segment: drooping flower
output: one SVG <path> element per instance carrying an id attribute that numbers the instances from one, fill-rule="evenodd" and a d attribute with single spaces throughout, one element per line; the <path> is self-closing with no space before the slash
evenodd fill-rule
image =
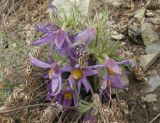
<path id="1" fill-rule="evenodd" d="M 39 45 L 44 44 L 50 42 L 51 44 L 51 49 L 55 48 L 59 50 L 59 49 L 64 48 L 65 48 L 65 47 L 64 43 L 66 42 L 70 44 L 70 39 L 69 41 L 68 35 L 63 29 L 56 25 L 51 23 L 47 23 L 43 26 L 40 26 L 38 23 L 36 26 L 37 30 L 45 34 L 41 37 L 41 38 L 31 44 L 35 45 Z"/>
<path id="2" fill-rule="evenodd" d="M 43 77 L 48 78 L 51 80 L 51 93 L 54 95 L 56 95 L 61 91 L 62 87 L 62 82 L 61 73 L 59 67 L 56 63 L 53 62 L 49 63 L 45 63 L 32 56 L 30 56 L 31 60 L 31 63 L 36 66 L 43 68 L 48 69 L 48 73 Z"/>
<path id="3" fill-rule="evenodd" d="M 92 76 L 97 74 L 99 73 L 95 70 L 89 69 L 87 67 L 85 68 L 81 68 L 79 64 L 77 64 L 73 67 L 69 66 L 64 67 L 63 70 L 71 73 L 69 77 L 69 82 L 71 89 L 75 89 L 74 88 L 77 84 L 78 88 L 78 93 L 80 93 L 80 91 L 82 84 L 84 85 L 86 92 L 90 92 L 88 91 L 92 88 L 91 87 L 86 77 L 88 76 Z"/>
<path id="4" fill-rule="evenodd" d="M 123 88 L 125 87 L 123 83 L 124 83 L 121 78 L 122 76 L 122 71 L 119 65 L 124 64 L 132 64 L 132 62 L 128 60 L 123 61 L 119 62 L 115 62 L 113 59 L 109 58 L 106 62 L 106 64 L 104 64 L 105 70 L 105 78 L 103 82 L 102 80 L 102 84 L 100 89 L 100 93 L 104 92 L 102 91 L 111 87 L 118 88 Z"/>
<path id="5" fill-rule="evenodd" d="M 53 93 L 48 93 L 47 98 L 48 96 L 48 100 L 53 100 L 54 98 L 54 101 L 59 103 L 62 104 L 66 111 L 69 107 L 69 106 L 73 106 L 77 107 L 78 105 L 78 97 L 76 91 L 69 88 L 64 88 L 66 89 L 61 90 L 59 94 L 55 96 L 53 95 L 51 94 Z"/>

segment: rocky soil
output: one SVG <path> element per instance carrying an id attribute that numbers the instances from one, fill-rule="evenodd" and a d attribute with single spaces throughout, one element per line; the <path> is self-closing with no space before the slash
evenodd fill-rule
<path id="1" fill-rule="evenodd" d="M 129 0 L 93 0 L 91 3 L 91 0 L 83 0 L 76 3 L 80 5 L 81 11 L 86 14 L 93 14 L 101 8 L 107 7 L 109 11 L 109 18 L 106 24 L 106 30 L 110 39 L 114 42 L 120 41 L 123 48 L 118 50 L 120 54 L 123 59 L 134 59 L 137 63 L 137 67 L 129 76 L 128 84 L 128 89 L 124 91 L 120 91 L 117 97 L 122 100 L 126 101 L 126 108 L 122 109 L 123 114 L 127 119 L 129 123 L 160 123 L 160 117 L 155 117 L 160 114 L 160 0 L 139 0 L 135 1 Z M 49 19 L 48 14 L 48 2 L 34 2 L 28 1 L 30 2 L 21 2 L 21 5 L 16 7 L 15 12 L 8 14 L 5 12 L 1 15 L 0 26 L 0 101 L 4 100 L 10 93 L 17 84 L 21 83 L 25 83 L 25 76 L 23 72 L 24 67 L 27 63 L 28 52 L 35 50 L 31 45 L 31 42 L 36 38 L 35 36 L 37 33 L 34 28 L 34 25 L 38 22 L 44 22 Z M 57 5 L 61 5 L 64 2 L 58 2 L 66 0 L 54 0 L 57 1 Z M 70 6 L 65 6 L 66 11 Z"/>

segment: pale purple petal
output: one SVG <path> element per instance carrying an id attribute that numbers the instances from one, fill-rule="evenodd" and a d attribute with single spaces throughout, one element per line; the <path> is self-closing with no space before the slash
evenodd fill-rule
<path id="1" fill-rule="evenodd" d="M 64 44 L 65 36 L 65 32 L 62 30 L 61 30 L 55 35 L 57 35 L 55 40 L 56 46 L 57 44 L 58 49 L 62 48 L 63 42 Z"/>
<path id="2" fill-rule="evenodd" d="M 51 32 L 50 34 L 45 34 L 43 37 L 32 43 L 34 45 L 40 45 L 54 40 L 55 37 L 54 36 Z"/>
<path id="3" fill-rule="evenodd" d="M 51 82 L 51 87 L 53 96 L 54 95 L 56 95 L 56 92 L 58 88 L 59 84 L 59 79 L 57 78 L 53 78 Z"/>
<path id="4" fill-rule="evenodd" d="M 93 37 L 94 38 L 96 34 L 96 30 L 93 28 L 87 28 L 86 30 L 78 34 L 76 38 L 75 37 L 75 42 L 78 42 L 84 44 L 88 44 L 92 39 L 93 41 Z"/>
<path id="5" fill-rule="evenodd" d="M 71 89 L 74 89 L 75 81 L 72 76 L 71 74 L 69 77 L 69 82 Z"/>
<path id="6" fill-rule="evenodd" d="M 107 66 L 117 74 L 121 74 L 122 73 L 121 69 L 117 63 L 112 59 L 108 59 L 107 62 Z"/>
<path id="7" fill-rule="evenodd" d="M 38 31 L 45 33 L 51 32 L 55 31 L 59 29 L 59 27 L 54 24 L 50 23 L 47 23 L 43 26 L 39 25 L 41 24 L 36 24 L 36 27 Z"/>
<path id="8" fill-rule="evenodd" d="M 87 66 L 86 65 L 86 69 L 101 69 L 105 67 L 107 65 L 103 64 L 98 64 L 100 65 Z"/>
<path id="9" fill-rule="evenodd" d="M 133 61 L 131 60 L 122 60 L 124 61 L 116 62 L 118 65 L 127 64 L 133 64 Z"/>
<path id="10" fill-rule="evenodd" d="M 121 81 L 121 76 L 119 75 L 115 75 L 113 76 L 109 76 L 108 78 L 111 82 L 111 86 L 117 88 L 124 88 L 124 85 L 122 79 Z"/>
<path id="11" fill-rule="evenodd" d="M 85 78 L 87 77 L 83 77 L 82 80 L 82 82 L 85 88 L 87 93 L 88 93 L 91 88 L 91 87 L 87 79 Z"/>
<path id="12" fill-rule="evenodd" d="M 58 84 L 59 82 L 57 93 L 56 91 L 55 95 L 59 94 L 62 88 L 62 79 L 60 74 L 58 77 Z"/>
<path id="13" fill-rule="evenodd" d="M 45 63 L 30 55 L 31 61 L 32 64 L 39 67 L 44 68 L 50 68 L 55 66 L 54 62 L 53 64 L 51 64 Z"/>
<path id="14" fill-rule="evenodd" d="M 86 76 L 92 76 L 98 74 L 98 71 L 89 69 L 85 69 L 84 74 Z"/>
<path id="15" fill-rule="evenodd" d="M 62 72 L 71 72 L 73 68 L 70 66 L 65 66 L 59 70 Z"/>
<path id="16" fill-rule="evenodd" d="M 80 80 L 76 83 L 78 83 L 78 94 L 80 94 L 80 90 L 82 85 L 82 81 Z"/>
<path id="17" fill-rule="evenodd" d="M 50 47 L 51 53 L 55 47 L 55 42 L 53 41 L 55 40 L 51 41 Z"/>
<path id="18" fill-rule="evenodd" d="M 67 37 L 69 37 L 67 34 L 66 39 L 66 41 L 69 46 L 71 44 L 71 40 Z"/>

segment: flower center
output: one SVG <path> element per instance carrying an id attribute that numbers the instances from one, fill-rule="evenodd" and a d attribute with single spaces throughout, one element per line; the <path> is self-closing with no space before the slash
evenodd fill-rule
<path id="1" fill-rule="evenodd" d="M 49 78 L 53 78 L 52 77 L 55 73 L 54 69 L 52 67 L 49 71 Z"/>
<path id="2" fill-rule="evenodd" d="M 109 75 L 115 75 L 115 73 L 111 68 L 107 66 L 107 70 Z"/>
<path id="3" fill-rule="evenodd" d="M 81 79 L 83 75 L 81 70 L 79 69 L 74 69 L 74 71 L 73 69 L 71 73 L 73 77 L 73 78 L 77 80 Z"/>
<path id="4" fill-rule="evenodd" d="M 64 98 L 70 100 L 72 100 L 73 97 L 71 93 L 70 92 L 66 92 L 65 94 L 64 92 Z"/>

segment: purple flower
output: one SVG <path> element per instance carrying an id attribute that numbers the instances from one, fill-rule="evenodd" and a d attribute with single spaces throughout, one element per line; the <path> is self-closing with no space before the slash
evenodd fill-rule
<path id="1" fill-rule="evenodd" d="M 109 58 L 106 62 L 106 64 L 100 66 L 101 67 L 103 66 L 105 69 L 105 78 L 103 82 L 102 80 L 102 84 L 100 89 L 100 93 L 104 92 L 102 91 L 104 90 L 111 87 L 120 88 L 124 88 L 124 85 L 122 79 L 121 81 L 122 71 L 119 65 L 124 64 L 132 64 L 132 62 L 128 60 L 123 61 L 119 62 L 115 62 L 114 60 L 110 58 L 110 60 Z M 98 65 L 97 66 L 98 68 Z"/>
<path id="2" fill-rule="evenodd" d="M 48 69 L 48 73 L 43 77 L 48 78 L 51 80 L 51 91 L 52 95 L 57 95 L 61 90 L 62 86 L 62 82 L 61 73 L 57 64 L 53 62 L 49 63 L 45 63 L 32 56 L 30 56 L 31 60 L 31 63 L 36 66 L 43 68 Z"/>
<path id="3" fill-rule="evenodd" d="M 63 70 L 66 71 L 70 72 L 71 73 L 69 77 L 69 82 L 71 89 L 74 89 L 75 85 L 79 86 L 78 87 L 78 93 L 80 93 L 80 91 L 82 84 L 83 84 L 86 90 L 86 92 L 90 92 L 88 91 L 92 88 L 91 87 L 86 77 L 89 76 L 95 75 L 99 73 L 95 70 L 89 69 L 87 67 L 85 68 L 81 68 L 79 64 L 77 64 L 73 67 L 69 66 L 64 67 Z"/>
<path id="4" fill-rule="evenodd" d="M 41 38 L 31 44 L 35 45 L 39 45 L 44 44 L 50 42 L 51 44 L 51 49 L 55 48 L 56 47 L 58 49 L 60 49 L 64 47 L 65 46 L 64 43 L 66 42 L 70 44 L 70 41 L 68 37 L 67 36 L 68 34 L 63 30 L 61 28 L 54 24 L 48 23 L 47 22 L 44 26 L 40 26 L 38 23 L 36 26 L 37 30 L 45 34 L 41 37 Z"/>
<path id="5" fill-rule="evenodd" d="M 96 34 L 96 30 L 95 29 L 90 27 L 91 28 L 88 28 L 85 30 L 81 32 L 75 37 L 75 41 L 73 42 L 76 42 L 80 44 L 86 44 L 87 45 L 92 39 L 93 41 L 93 37 L 94 38 Z"/>
<path id="6" fill-rule="evenodd" d="M 51 94 L 50 93 L 47 95 L 49 100 L 50 100 L 54 99 L 55 101 L 56 102 L 57 102 L 63 105 L 66 110 L 70 107 L 69 106 L 75 105 L 73 106 L 77 107 L 78 105 L 78 97 L 75 91 L 76 90 L 74 90 L 67 88 L 63 89 L 65 90 L 61 90 L 59 94 L 55 96 L 54 96 Z"/>

